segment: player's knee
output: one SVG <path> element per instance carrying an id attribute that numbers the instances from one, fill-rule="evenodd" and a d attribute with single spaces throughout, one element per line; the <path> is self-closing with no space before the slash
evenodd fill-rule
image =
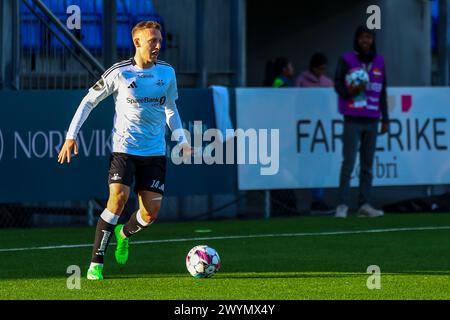
<path id="1" fill-rule="evenodd" d="M 152 201 L 150 204 L 145 206 L 143 210 L 141 210 L 143 219 L 148 223 L 153 223 L 158 217 L 159 212 L 161 205 L 160 201 Z"/>

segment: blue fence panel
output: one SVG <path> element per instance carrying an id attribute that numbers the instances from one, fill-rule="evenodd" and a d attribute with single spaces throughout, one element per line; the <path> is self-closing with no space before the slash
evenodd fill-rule
<path id="1" fill-rule="evenodd" d="M 0 91 L 0 175 L 2 179 L 0 186 L 0 202 L 7 203 L 15 202 L 83 200 L 98 198 L 105 199 L 108 193 L 107 178 L 108 164 L 110 152 L 110 136 L 114 112 L 114 105 L 112 97 L 104 101 L 93 111 L 83 127 L 79 137 L 79 155 L 72 160 L 70 164 L 61 165 L 57 163 L 58 151 L 65 138 L 65 133 L 77 107 L 86 91 L 70 90 L 72 91 L 28 91 L 16 92 Z M 184 195 L 234 193 L 237 189 L 236 165 L 175 165 L 168 159 L 166 186 L 166 195 Z M 179 93 L 178 107 L 183 122 L 188 128 L 196 121 L 202 121 L 205 128 L 215 128 L 212 93 L 209 89 L 181 89 Z M 174 145 L 166 134 L 168 145 Z"/>

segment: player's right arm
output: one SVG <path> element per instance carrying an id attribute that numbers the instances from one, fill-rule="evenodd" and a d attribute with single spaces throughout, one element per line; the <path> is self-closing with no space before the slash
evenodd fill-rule
<path id="1" fill-rule="evenodd" d="M 111 74 L 112 73 L 107 74 L 108 70 L 95 85 L 89 89 L 87 95 L 83 98 L 72 120 L 66 136 L 66 139 L 58 156 L 58 163 L 63 164 L 66 160 L 70 163 L 72 152 L 72 150 L 76 156 L 78 153 L 78 147 L 76 142 L 76 138 L 79 132 L 81 127 L 93 109 L 103 100 L 117 90 L 115 84 L 115 73 Z M 108 77 L 104 77 L 106 73 Z"/>

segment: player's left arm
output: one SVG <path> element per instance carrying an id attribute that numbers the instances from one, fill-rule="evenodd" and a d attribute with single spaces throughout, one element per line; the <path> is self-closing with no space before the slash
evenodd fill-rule
<path id="1" fill-rule="evenodd" d="M 176 101 L 178 98 L 178 94 L 175 73 L 171 82 L 170 82 L 167 94 L 167 99 L 165 107 L 166 121 L 168 126 L 172 132 L 172 137 L 182 146 L 183 150 L 183 155 L 189 155 L 192 153 L 192 149 L 187 139 L 183 129 L 181 119 L 176 105 Z"/>

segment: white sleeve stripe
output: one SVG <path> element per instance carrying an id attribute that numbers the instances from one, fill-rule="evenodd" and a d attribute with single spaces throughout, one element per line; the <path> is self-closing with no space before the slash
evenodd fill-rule
<path id="1" fill-rule="evenodd" d="M 120 62 L 113 65 L 102 74 L 105 74 L 110 72 L 110 71 L 118 66 L 125 64 L 126 64 L 126 61 L 122 61 L 124 62 Z"/>
<path id="2" fill-rule="evenodd" d="M 114 64 L 108 69 L 104 72 L 108 72 L 111 69 L 121 64 L 127 63 L 128 62 L 132 62 L 132 60 L 130 59 L 126 59 L 128 60 L 123 60 Z"/>
<path id="3" fill-rule="evenodd" d="M 132 64 L 130 60 L 129 62 L 118 65 L 112 67 L 103 74 L 104 79 L 105 78 L 109 75 L 115 70 L 119 68 L 124 67 L 129 65 L 133 65 Z"/>

